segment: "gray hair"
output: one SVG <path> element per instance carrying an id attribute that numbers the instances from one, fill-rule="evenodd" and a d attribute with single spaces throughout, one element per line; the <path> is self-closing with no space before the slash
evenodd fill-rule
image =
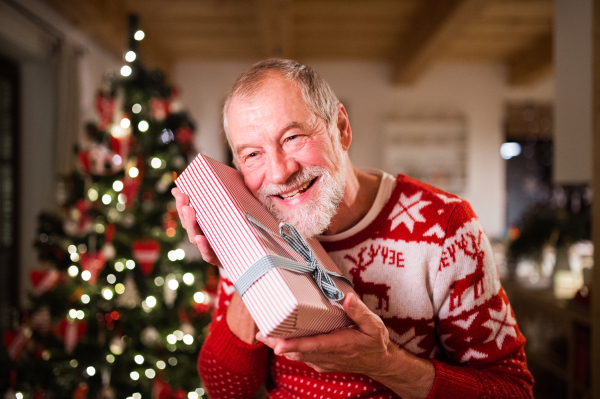
<path id="1" fill-rule="evenodd" d="M 227 112 L 233 98 L 248 99 L 259 90 L 269 74 L 274 72 L 298 85 L 305 103 L 312 112 L 323 119 L 327 125 L 330 134 L 334 135 L 337 118 L 337 106 L 339 100 L 327 82 L 311 67 L 293 60 L 270 58 L 254 64 L 237 78 L 229 92 L 223 108 L 223 126 L 228 141 L 231 146 L 227 122 Z"/>

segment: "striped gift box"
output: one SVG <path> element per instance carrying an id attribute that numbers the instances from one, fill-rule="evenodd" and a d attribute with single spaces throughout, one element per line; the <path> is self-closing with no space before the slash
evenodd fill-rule
<path id="1" fill-rule="evenodd" d="M 232 281 L 236 281 L 256 261 L 268 255 L 276 255 L 306 264 L 302 257 L 293 250 L 279 235 L 279 223 L 260 203 L 245 186 L 241 175 L 238 171 L 208 157 L 200 154 L 174 182 L 190 198 L 190 204 L 195 210 L 198 223 Z M 320 291 L 311 275 L 276 268 L 270 270 L 245 291 L 242 298 L 261 332 L 266 336 L 286 338 L 306 336 L 324 333 L 353 324 L 343 310 L 341 303 L 329 300 Z M 336 273 L 340 271 L 317 240 L 313 238 L 305 238 L 321 267 Z M 333 277 L 337 288 L 345 294 L 353 290 L 343 278 Z M 271 233 L 266 232 L 249 221 L 248 214 L 267 228 Z"/>

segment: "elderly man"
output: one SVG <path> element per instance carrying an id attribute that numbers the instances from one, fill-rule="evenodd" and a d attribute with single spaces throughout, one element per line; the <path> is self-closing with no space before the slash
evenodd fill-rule
<path id="1" fill-rule="evenodd" d="M 512 398 L 531 397 L 532 378 L 527 369 L 523 347 L 525 340 L 518 328 L 508 300 L 499 283 L 490 245 L 470 206 L 461 199 L 403 175 L 395 177 L 381 171 L 359 170 L 351 164 L 347 152 L 353 138 L 347 112 L 326 82 L 310 67 L 293 61 L 271 59 L 257 63 L 238 78 L 228 96 L 223 112 L 224 127 L 237 165 L 249 190 L 280 220 L 293 224 L 304 236 L 316 236 L 342 271 L 353 282 L 357 295 L 347 295 L 342 305 L 356 326 L 317 336 L 286 340 L 262 336 L 226 275 L 222 275 L 217 309 L 199 359 L 199 371 L 211 398 L 251 398 L 264 382 L 270 398 Z M 200 230 L 186 196 L 174 188 L 178 212 L 189 236 L 209 263 L 220 264 Z"/>

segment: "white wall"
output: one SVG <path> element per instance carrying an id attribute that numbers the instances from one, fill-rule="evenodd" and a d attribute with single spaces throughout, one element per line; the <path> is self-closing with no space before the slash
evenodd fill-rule
<path id="1" fill-rule="evenodd" d="M 503 236 L 505 221 L 505 163 L 499 155 L 499 149 L 503 139 L 503 113 L 506 100 L 552 101 L 554 94 L 553 80 L 549 79 L 541 84 L 525 89 L 512 89 L 506 85 L 506 71 L 503 66 L 495 64 L 441 64 L 434 67 L 414 87 L 402 88 L 391 85 L 391 68 L 387 63 L 379 62 L 339 61 L 308 61 L 330 84 L 340 99 L 348 108 L 354 139 L 350 152 L 353 162 L 360 167 L 381 167 L 382 126 L 388 120 L 408 116 L 465 116 L 468 125 L 467 174 L 466 190 L 460 195 L 471 203 L 488 234 L 493 237 Z M 221 133 L 220 107 L 228 89 L 236 77 L 251 62 L 224 62 L 188 61 L 178 63 L 175 68 L 175 82 L 182 87 L 182 99 L 197 122 L 199 129 L 197 140 L 199 151 L 222 161 L 224 154 L 224 139 Z"/>
<path id="2" fill-rule="evenodd" d="M 52 210 L 55 204 L 56 150 L 57 146 L 72 146 L 72 143 L 59 142 L 56 138 L 57 108 L 57 57 L 53 47 L 58 37 L 64 45 L 73 46 L 80 50 L 79 67 L 79 108 L 83 118 L 93 116 L 93 104 L 95 92 L 100 85 L 103 74 L 110 70 L 116 70 L 119 66 L 120 62 L 73 26 L 44 3 L 38 0 L 17 0 L 18 4 L 29 12 L 21 12 L 7 3 L 0 2 L 0 53 L 19 63 L 21 78 L 21 166 L 20 164 L 22 211 L 19 216 L 20 230 L 20 284 L 21 302 L 25 301 L 29 287 L 29 271 L 37 266 L 37 253 L 33 249 L 33 242 L 37 233 L 37 216 L 43 210 Z M 29 17 L 30 12 L 50 27 L 45 29 L 40 28 L 38 19 Z"/>

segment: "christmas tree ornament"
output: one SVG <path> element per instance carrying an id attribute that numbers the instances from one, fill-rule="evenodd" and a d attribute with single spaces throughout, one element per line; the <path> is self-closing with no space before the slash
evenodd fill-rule
<path id="1" fill-rule="evenodd" d="M 175 114 L 184 112 L 184 105 L 180 97 L 180 91 L 178 87 L 173 87 L 171 90 L 171 96 L 170 113 Z"/>
<path id="2" fill-rule="evenodd" d="M 83 382 L 81 382 L 73 392 L 72 397 L 72 399 L 87 399 L 87 396 L 89 391 L 89 387 L 87 383 Z"/>
<path id="3" fill-rule="evenodd" d="M 132 273 L 128 273 L 123 283 L 124 287 L 124 292 L 118 296 L 116 302 L 117 306 L 132 309 L 141 305 L 141 300 L 135 281 L 134 281 Z"/>
<path id="4" fill-rule="evenodd" d="M 177 130 L 175 134 L 175 138 L 177 142 L 181 148 L 183 153 L 187 155 L 193 151 L 193 133 L 192 129 L 188 126 L 183 126 Z"/>
<path id="5" fill-rule="evenodd" d="M 82 270 L 90 272 L 90 276 L 88 280 L 89 284 L 94 285 L 96 284 L 98 277 L 104 268 L 106 263 L 106 260 L 102 252 L 88 253 L 90 252 L 80 255 L 80 265 Z"/>
<path id="6" fill-rule="evenodd" d="M 171 388 L 169 384 L 160 378 L 157 377 L 153 379 L 152 386 L 152 399 L 172 399 Z"/>
<path id="7" fill-rule="evenodd" d="M 42 335 L 45 335 L 50 331 L 51 317 L 50 311 L 48 306 L 44 306 L 39 309 L 33 312 L 31 318 L 30 323 L 33 330 Z"/>
<path id="8" fill-rule="evenodd" d="M 101 250 L 103 255 L 106 260 L 110 260 L 114 259 L 116 255 L 116 251 L 113 244 L 114 235 L 116 230 L 116 225 L 113 223 L 111 223 L 106 226 L 105 231 L 105 242 Z"/>
<path id="9" fill-rule="evenodd" d="M 98 130 L 103 130 L 107 128 L 111 123 L 115 108 L 115 98 L 108 96 L 101 92 L 98 92 L 97 96 L 96 94 L 95 105 L 96 111 L 101 121 L 97 124 Z"/>
<path id="10" fill-rule="evenodd" d="M 55 287 L 60 278 L 60 273 L 56 269 L 52 268 L 49 270 L 30 270 L 30 280 L 33 288 L 31 293 L 35 296 L 39 296 Z"/>
<path id="11" fill-rule="evenodd" d="M 158 98 L 152 98 L 149 100 L 149 104 L 152 118 L 156 121 L 163 121 L 169 115 L 170 111 L 169 109 L 170 103 L 168 99 Z"/>
<path id="12" fill-rule="evenodd" d="M 142 330 L 140 337 L 140 340 L 144 345 L 149 346 L 154 346 L 160 339 L 160 335 L 158 331 L 155 327 L 151 326 L 148 326 Z"/>
<path id="13" fill-rule="evenodd" d="M 31 329 L 26 325 L 22 325 L 20 329 L 16 331 L 5 331 L 3 334 L 3 341 L 8 353 L 9 358 L 14 361 L 16 361 L 20 359 L 28 345 L 29 344 L 32 333 Z"/>
<path id="14" fill-rule="evenodd" d="M 158 259 L 160 255 L 160 244 L 157 240 L 146 238 L 139 240 L 135 240 L 132 244 L 132 253 L 134 258 L 139 265 L 143 273 L 147 276 L 151 275 L 155 263 Z"/>
<path id="15" fill-rule="evenodd" d="M 181 389 L 179 389 L 172 392 L 172 399 L 186 399 L 188 396 L 186 391 Z"/>
<path id="16" fill-rule="evenodd" d="M 85 333 L 87 329 L 87 323 L 84 321 L 70 321 L 65 318 L 63 318 L 56 327 L 55 330 L 56 335 L 63 341 L 66 354 L 72 354 L 80 341 L 82 337 Z"/>
<path id="17" fill-rule="evenodd" d="M 115 335 L 111 340 L 109 344 L 109 350 L 115 355 L 121 355 L 125 349 L 125 343 L 121 336 L 116 334 Z"/>

